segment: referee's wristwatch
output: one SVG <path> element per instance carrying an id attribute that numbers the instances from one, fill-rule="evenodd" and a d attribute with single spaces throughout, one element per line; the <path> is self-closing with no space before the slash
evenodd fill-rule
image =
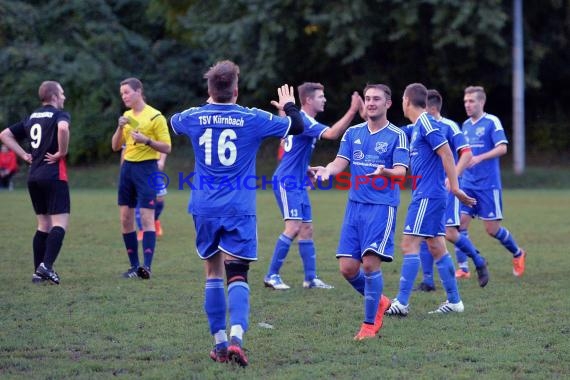
<path id="1" fill-rule="evenodd" d="M 152 141 L 151 137 L 150 139 L 149 137 L 145 143 L 145 145 L 150 146 L 150 145 Z"/>

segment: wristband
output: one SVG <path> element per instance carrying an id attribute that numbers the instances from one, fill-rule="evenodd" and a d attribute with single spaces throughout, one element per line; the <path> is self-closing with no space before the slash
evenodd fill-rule
<path id="1" fill-rule="evenodd" d="M 145 145 L 150 146 L 150 145 L 152 141 L 149 137 L 148 139 L 145 143 Z"/>

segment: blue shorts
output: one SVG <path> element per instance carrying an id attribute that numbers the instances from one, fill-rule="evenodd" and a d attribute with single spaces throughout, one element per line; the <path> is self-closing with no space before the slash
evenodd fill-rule
<path id="1" fill-rule="evenodd" d="M 281 184 L 273 188 L 273 191 L 278 205 L 281 211 L 284 220 L 300 220 L 303 222 L 308 223 L 312 222 L 312 211 L 308 192 L 305 188 L 299 189 L 298 188 L 292 189 L 285 187 Z"/>
<path id="2" fill-rule="evenodd" d="M 445 217 L 447 198 L 413 198 L 408 209 L 403 231 L 403 234 L 427 237 L 445 236 Z"/>
<path id="3" fill-rule="evenodd" d="M 460 224 L 460 208 L 461 210 L 460 202 L 457 197 L 450 192 L 448 196 L 446 210 L 445 219 L 445 223 L 446 227 L 458 227 Z"/>
<path id="4" fill-rule="evenodd" d="M 476 199 L 478 203 L 472 207 L 464 205 L 461 206 L 461 213 L 469 215 L 472 217 L 477 217 L 482 220 L 503 220 L 502 207 L 502 190 L 500 189 L 481 190 L 463 189 L 466 194 Z"/>
<path id="5" fill-rule="evenodd" d="M 157 190 L 149 184 L 149 178 L 152 178 L 154 173 L 158 171 L 156 160 L 145 160 L 147 161 L 136 162 L 124 161 L 121 166 L 119 182 L 118 197 L 118 205 L 133 208 L 138 207 L 151 209 L 155 209 L 155 199 L 157 195 Z"/>
<path id="6" fill-rule="evenodd" d="M 337 251 L 336 257 L 351 257 L 362 262 L 362 256 L 367 253 L 373 253 L 379 256 L 382 261 L 390 262 L 393 261 L 394 249 L 394 236 L 395 232 L 397 208 L 392 206 L 354 202 L 349 200 L 346 209 L 343 224 L 341 228 L 340 239 Z"/>
<path id="7" fill-rule="evenodd" d="M 196 232 L 196 247 L 198 255 L 202 259 L 207 259 L 220 251 L 237 258 L 249 261 L 257 261 L 257 234 L 256 217 L 250 215 L 226 217 L 214 217 L 195 215 L 193 216 Z"/>

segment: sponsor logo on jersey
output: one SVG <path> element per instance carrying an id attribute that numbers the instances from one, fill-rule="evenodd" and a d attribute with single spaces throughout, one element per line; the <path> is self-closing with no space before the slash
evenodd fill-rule
<path id="1" fill-rule="evenodd" d="M 359 150 L 355 150 L 353 154 L 353 159 L 356 160 L 362 160 L 364 157 L 364 153 L 361 151 Z"/>

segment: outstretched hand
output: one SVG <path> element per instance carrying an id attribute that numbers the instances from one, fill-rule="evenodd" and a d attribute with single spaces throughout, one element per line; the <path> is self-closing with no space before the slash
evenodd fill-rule
<path id="1" fill-rule="evenodd" d="M 383 174 L 385 167 L 384 165 L 378 165 L 374 172 L 366 174 L 366 176 L 371 177 L 380 176 Z"/>
<path id="2" fill-rule="evenodd" d="M 318 166 L 314 167 L 309 167 L 309 172 L 312 173 L 313 177 L 322 181 L 326 181 L 329 180 L 330 176 L 330 171 L 325 167 L 321 166 Z"/>
<path id="3" fill-rule="evenodd" d="M 284 105 L 290 102 L 295 103 L 294 91 L 293 87 L 286 84 L 278 88 L 277 90 L 279 101 L 271 100 L 271 104 L 276 107 L 279 111 L 283 111 Z"/>
<path id="4" fill-rule="evenodd" d="M 360 111 L 362 110 L 364 106 L 364 102 L 363 100 L 357 91 L 356 91 L 352 93 L 351 101 L 350 110 L 356 113 L 361 113 Z"/>

